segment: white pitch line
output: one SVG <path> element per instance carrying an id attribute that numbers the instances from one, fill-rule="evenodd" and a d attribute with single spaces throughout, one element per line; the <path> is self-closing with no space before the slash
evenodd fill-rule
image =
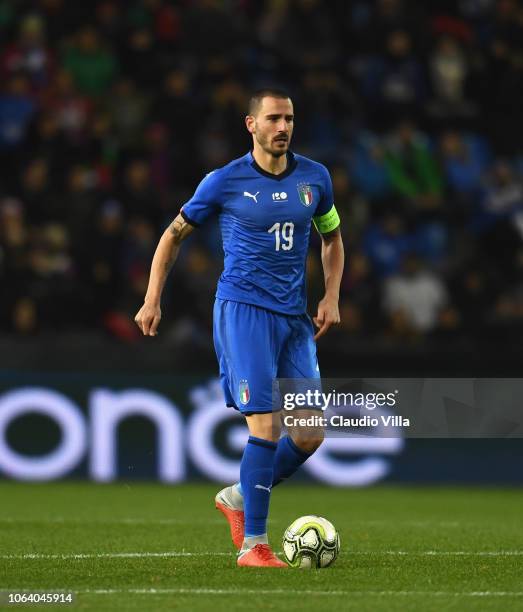
<path id="1" fill-rule="evenodd" d="M 0 559 L 10 560 L 51 559 L 87 559 L 120 558 L 158 558 L 181 557 L 220 556 L 234 556 L 234 552 L 208 551 L 168 551 L 166 552 L 117 552 L 95 553 L 38 553 L 4 554 L 0 555 Z M 349 551 L 345 554 L 349 555 L 361 555 L 413 556 L 474 556 L 489 557 L 522 556 L 523 550 L 491 551 L 439 551 L 435 550 L 423 551 L 396 551 L 392 550 L 360 551 Z"/>
<path id="2" fill-rule="evenodd" d="M 119 589 L 82 589 L 49 587 L 45 589 L 37 588 L 32 588 L 31 592 L 72 592 L 76 594 L 110 595 L 115 594 L 168 595 L 174 594 L 199 595 L 303 595 L 330 596 L 345 596 L 349 595 L 358 596 L 424 596 L 469 597 L 523 597 L 523 591 L 472 591 L 458 592 L 436 591 L 367 591 L 294 589 L 223 589 L 201 588 L 141 588 Z M 22 592 L 28 589 L 4 589 L 0 590 Z"/>
<path id="3" fill-rule="evenodd" d="M 181 525 L 204 524 L 223 524 L 223 519 L 189 519 L 185 520 L 179 519 L 149 519 L 133 518 L 111 519 L 85 519 L 57 517 L 43 519 L 21 518 L 5 517 L 7 518 L 0 518 L 0 524 L 4 523 L 13 524 L 66 524 L 81 525 L 90 524 L 105 525 L 103 524 L 112 525 L 126 524 L 133 525 L 151 525 L 155 524 L 162 525 Z"/>
<path id="4" fill-rule="evenodd" d="M 523 555 L 523 550 L 493 551 L 439 551 L 435 550 L 423 551 L 406 551 L 384 550 L 378 550 L 376 551 L 349 551 L 349 554 L 364 555 L 372 555 L 377 554 L 397 556 L 519 556 Z"/>
<path id="5" fill-rule="evenodd" d="M 404 527 L 417 527 L 424 528 L 432 526 L 437 527 L 462 527 L 463 523 L 456 521 L 441 521 L 419 520 L 393 521 L 395 526 Z M 351 520 L 351 525 L 364 526 L 377 526 L 375 527 L 383 526 L 388 527 L 392 524 L 390 520 L 375 519 L 359 520 L 355 520 Z M 467 522 L 467 526 L 472 523 Z"/>
<path id="6" fill-rule="evenodd" d="M 169 552 L 132 552 L 110 553 L 72 553 L 56 554 L 36 553 L 14 554 L 0 555 L 0 559 L 84 559 L 107 558 L 156 558 L 179 557 L 219 556 L 231 556 L 235 553 L 219 552 L 209 552 L 205 551 L 199 552 L 173 551 Z"/>

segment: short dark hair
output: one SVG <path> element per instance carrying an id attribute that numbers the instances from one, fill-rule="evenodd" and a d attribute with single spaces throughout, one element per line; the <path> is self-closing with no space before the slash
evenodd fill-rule
<path id="1" fill-rule="evenodd" d="M 290 95 L 285 89 L 278 87 L 266 87 L 257 90 L 253 92 L 250 98 L 249 103 L 248 110 L 248 114 L 253 116 L 257 113 L 262 101 L 266 97 L 272 97 L 280 99 L 290 99 Z"/>

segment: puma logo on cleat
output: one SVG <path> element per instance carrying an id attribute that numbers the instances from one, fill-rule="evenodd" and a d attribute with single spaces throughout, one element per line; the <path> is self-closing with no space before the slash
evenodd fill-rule
<path id="1" fill-rule="evenodd" d="M 261 489 L 265 490 L 270 493 L 271 491 L 271 487 L 266 487 L 262 485 L 258 484 L 256 484 L 254 488 Z"/>
<path id="2" fill-rule="evenodd" d="M 260 192 L 259 191 L 254 194 L 252 194 L 246 191 L 245 190 L 243 195 L 246 197 L 252 198 L 255 202 L 256 204 L 257 202 L 257 196 Z"/>

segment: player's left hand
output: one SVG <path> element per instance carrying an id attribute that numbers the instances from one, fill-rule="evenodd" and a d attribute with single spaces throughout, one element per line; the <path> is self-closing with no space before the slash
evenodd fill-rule
<path id="1" fill-rule="evenodd" d="M 325 334 L 331 326 L 340 323 L 340 316 L 339 312 L 338 299 L 326 295 L 319 303 L 316 317 L 312 318 L 314 323 L 318 329 L 318 331 L 314 337 L 315 341 Z"/>

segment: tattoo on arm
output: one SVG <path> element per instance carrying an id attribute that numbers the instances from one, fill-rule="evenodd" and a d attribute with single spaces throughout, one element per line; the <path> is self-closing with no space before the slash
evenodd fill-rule
<path id="1" fill-rule="evenodd" d="M 169 230 L 174 239 L 176 243 L 180 243 L 182 241 L 192 232 L 194 228 L 191 224 L 187 222 L 181 214 L 178 214 L 174 220 L 169 227 Z"/>
<path id="2" fill-rule="evenodd" d="M 185 220 L 180 216 L 178 216 L 171 224 L 169 229 L 170 229 L 171 234 L 176 238 L 174 239 L 180 239 L 182 235 L 184 224 L 186 224 Z"/>
<path id="3" fill-rule="evenodd" d="M 193 231 L 194 227 L 185 220 L 181 214 L 179 214 L 170 225 L 168 229 L 169 234 L 173 237 L 174 243 L 172 246 L 172 251 L 168 261 L 164 265 L 165 274 L 168 274 L 176 259 L 180 248 L 181 242 Z"/>

